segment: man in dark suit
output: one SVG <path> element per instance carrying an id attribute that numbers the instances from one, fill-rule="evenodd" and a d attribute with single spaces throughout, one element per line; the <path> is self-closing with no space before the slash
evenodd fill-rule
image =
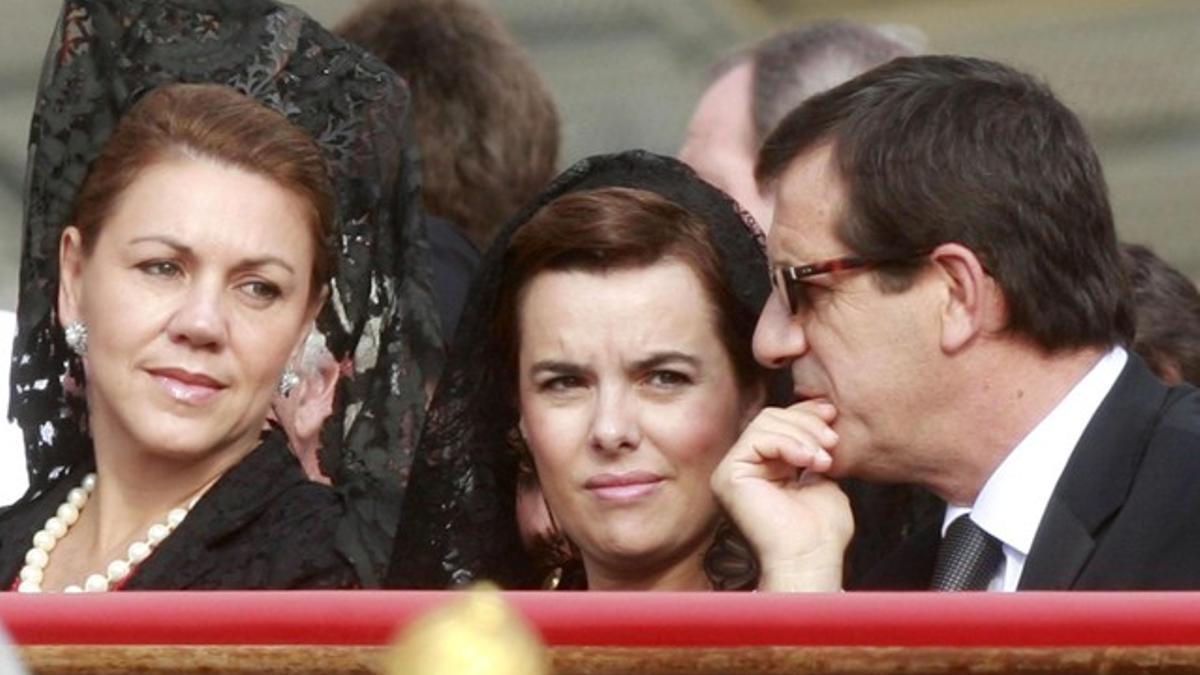
<path id="1" fill-rule="evenodd" d="M 899 59 L 811 99 L 789 115 L 763 144 L 756 169 L 758 180 L 775 193 L 776 209 L 768 244 L 776 292 L 762 312 L 755 338 L 755 355 L 764 365 L 791 369 L 798 403 L 752 422 L 714 476 L 714 488 L 776 578 L 803 577 L 821 520 L 834 512 L 813 485 L 828 485 L 820 475 L 923 485 L 947 504 L 851 587 L 962 590 L 1200 588 L 1200 398 L 1192 387 L 1167 388 L 1127 348 L 1133 333 L 1132 310 L 1100 164 L 1079 120 L 1040 83 L 1006 66 L 978 59 L 931 56 Z M 796 551 L 777 542 L 797 540 Z"/>

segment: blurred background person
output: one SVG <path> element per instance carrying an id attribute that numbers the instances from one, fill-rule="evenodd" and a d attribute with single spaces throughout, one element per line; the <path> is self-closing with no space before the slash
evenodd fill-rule
<path id="1" fill-rule="evenodd" d="M 1133 348 L 1166 383 L 1172 385 L 1186 382 L 1200 385 L 1200 294 L 1195 283 L 1163 260 L 1149 248 L 1140 244 L 1122 243 L 1121 248 L 1122 259 L 1130 278 L 1133 292 L 1136 329 Z"/>
<path id="2" fill-rule="evenodd" d="M 749 349 L 756 314 L 770 292 L 760 233 L 728 197 L 670 158 L 635 151 L 586 159 L 566 172 L 495 241 L 469 303 L 468 317 L 432 406 L 398 534 L 390 585 L 440 588 L 483 577 L 514 587 L 537 586 L 536 565 L 520 547 L 513 501 L 522 464 L 532 465 L 552 518 L 580 555 L 581 568 L 563 578 L 565 587 L 611 590 L 700 590 L 770 586 L 751 558 L 731 563 L 735 534 L 718 526 L 722 517 L 709 484 L 713 469 L 767 399 L 768 382 Z M 829 566 L 839 577 L 794 588 L 836 588 L 840 582 L 842 551 L 852 528 L 847 501 L 831 482 L 810 493 L 814 500 L 843 515 L 841 526 L 819 533 L 836 540 Z"/>
<path id="3" fill-rule="evenodd" d="M 368 0 L 337 24 L 336 32 L 379 57 L 405 79 L 412 94 L 413 122 L 421 154 L 422 201 L 425 206 L 435 282 L 447 343 L 452 339 L 459 314 L 482 250 L 518 209 L 533 199 L 557 172 L 559 145 L 559 120 L 554 101 L 529 58 L 500 19 L 482 6 L 466 0 Z"/>
<path id="4" fill-rule="evenodd" d="M 689 123 L 678 157 L 693 167 L 701 176 L 734 197 L 764 229 L 770 228 L 773 209 L 772 199 L 759 191 L 754 176 L 754 164 L 760 144 L 784 116 L 807 98 L 899 56 L 921 53 L 925 39 L 916 28 L 868 25 L 846 20 L 827 20 L 784 31 L 735 53 L 717 65 Z"/>

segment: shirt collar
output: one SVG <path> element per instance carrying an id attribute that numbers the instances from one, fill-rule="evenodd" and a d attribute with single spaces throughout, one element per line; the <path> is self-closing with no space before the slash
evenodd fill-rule
<path id="1" fill-rule="evenodd" d="M 943 535 L 952 519 L 970 511 L 972 520 L 987 532 L 1023 555 L 1027 555 L 1052 493 L 1083 432 L 1124 368 L 1129 355 L 1122 347 L 1116 346 L 1100 359 L 1076 384 L 1059 403 L 1013 450 L 987 480 L 972 507 L 948 506 L 942 528 Z"/>

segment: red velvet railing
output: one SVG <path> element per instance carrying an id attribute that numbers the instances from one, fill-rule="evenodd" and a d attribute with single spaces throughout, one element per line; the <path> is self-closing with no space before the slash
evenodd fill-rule
<path id="1" fill-rule="evenodd" d="M 939 647 L 997 647 L 1200 646 L 1200 593 L 844 594 L 840 595 L 694 594 L 511 593 L 504 595 L 551 646 L 704 647 L 790 646 Z M 390 642 L 397 629 L 430 608 L 456 596 L 452 593 L 351 591 L 343 592 L 132 592 L 90 596 L 0 594 L 0 619 L 16 642 L 23 645 L 381 645 Z"/>

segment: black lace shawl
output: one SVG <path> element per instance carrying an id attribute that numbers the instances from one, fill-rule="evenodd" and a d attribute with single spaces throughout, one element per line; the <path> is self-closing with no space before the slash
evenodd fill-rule
<path id="1" fill-rule="evenodd" d="M 514 512 L 517 457 L 504 440 L 516 425 L 517 413 L 509 396 L 511 384 L 500 380 L 490 331 L 497 292 L 504 273 L 504 255 L 514 231 L 528 221 L 539 208 L 569 192 L 606 187 L 632 187 L 654 192 L 685 208 L 709 226 L 721 259 L 722 271 L 751 315 L 757 316 L 770 292 L 761 232 L 746 213 L 726 195 L 697 177 L 688 167 L 676 160 L 640 151 L 586 158 L 565 172 L 543 194 L 500 233 L 482 262 L 451 348 L 447 366 L 434 397 L 414 463 L 388 579 L 389 587 L 442 588 L 487 578 L 509 588 L 536 588 L 541 580 L 535 564 L 521 548 Z"/>
<path id="2" fill-rule="evenodd" d="M 382 62 L 327 32 L 298 10 L 266 0 L 66 0 L 46 56 L 31 127 L 26 183 L 17 334 L 14 341 L 9 414 L 24 428 L 30 488 L 24 500 L 34 498 L 91 452 L 81 397 L 68 392 L 82 377 L 77 360 L 70 357 L 56 319 L 58 242 L 85 174 L 124 111 L 146 91 L 170 82 L 209 82 L 227 84 L 276 110 L 317 139 L 326 152 L 338 196 L 337 269 L 329 302 L 317 321 L 331 351 L 344 364 L 336 409 L 324 428 L 320 465 L 346 499 L 349 514 L 338 532 L 338 542 L 367 585 L 378 579 L 387 559 L 409 465 L 423 418 L 425 388 L 442 364 L 438 321 L 430 292 L 407 88 Z"/>

